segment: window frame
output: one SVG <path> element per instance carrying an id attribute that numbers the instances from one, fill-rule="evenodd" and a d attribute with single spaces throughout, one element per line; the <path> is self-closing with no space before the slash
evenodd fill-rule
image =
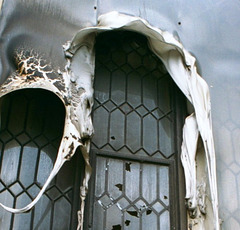
<path id="1" fill-rule="evenodd" d="M 86 207 L 85 208 L 84 229 L 92 229 L 93 215 L 93 209 L 95 188 L 96 170 L 96 161 L 98 156 L 109 157 L 107 158 L 129 160 L 145 163 L 158 164 L 165 165 L 169 166 L 169 194 L 174 200 L 170 202 L 169 206 L 172 211 L 170 214 L 170 219 L 171 229 L 175 229 L 184 230 L 187 228 L 187 211 L 185 203 L 185 180 L 183 168 L 181 162 L 180 156 L 181 152 L 182 136 L 182 131 L 185 119 L 187 114 L 186 103 L 186 98 L 173 81 L 172 83 L 171 90 L 169 93 L 171 96 L 171 101 L 173 110 L 174 144 L 175 154 L 174 158 L 166 160 L 167 159 L 162 159 L 139 156 L 132 156 L 128 154 L 115 154 L 108 151 L 94 149 L 90 151 L 90 161 L 93 169 L 91 179 L 89 182 L 89 191 L 87 197 Z M 115 34 L 115 31 L 110 32 Z"/>

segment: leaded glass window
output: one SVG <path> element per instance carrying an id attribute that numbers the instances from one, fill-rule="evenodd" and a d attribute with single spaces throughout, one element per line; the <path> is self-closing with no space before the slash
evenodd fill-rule
<path id="1" fill-rule="evenodd" d="M 158 230 L 177 229 L 179 221 L 178 189 L 178 150 L 177 146 L 179 121 L 177 121 L 176 87 L 161 61 L 149 50 L 146 38 L 136 33 L 135 32 L 105 32 L 97 37 L 96 47 L 95 96 L 95 102 L 93 110 L 93 119 L 95 134 L 92 141 L 91 160 L 93 171 L 85 216 L 85 229 L 101 230 L 144 229 Z M 1 99 L 0 160 L 0 201 L 7 206 L 16 207 L 22 207 L 29 203 L 37 194 L 46 180 L 53 166 L 62 135 L 65 115 L 64 107 L 61 101 L 51 93 L 43 90 L 30 89 L 12 92 Z M 76 229 L 77 221 L 77 211 L 79 207 L 79 188 L 84 168 L 79 150 L 70 162 L 67 162 L 49 186 L 41 199 L 29 213 L 16 215 L 5 212 L 0 212 L 0 224 L 5 229 Z"/>
<path id="2" fill-rule="evenodd" d="M 0 201 L 4 204 L 10 207 L 21 208 L 31 202 L 36 196 L 45 182 L 51 171 L 56 158 L 57 151 L 62 137 L 65 114 L 64 106 L 60 100 L 56 96 L 49 92 L 42 90 L 19 90 L 5 96 L 1 99 L 1 104 L 0 157 Z M 10 229 L 19 230 L 40 229 L 44 230 L 57 229 L 59 230 L 74 229 L 77 221 L 75 204 L 79 204 L 78 194 L 79 192 L 79 177 L 80 173 L 77 169 L 80 154 L 76 153 L 75 160 L 66 163 L 46 191 L 40 200 L 30 212 L 23 214 L 12 214 L 5 211 L 1 210 L 0 215 L 0 228 L 5 230 Z"/>
<path id="3" fill-rule="evenodd" d="M 93 118 L 95 133 L 92 143 L 92 160 L 95 178 L 92 178 L 92 197 L 90 201 L 90 214 L 88 220 L 88 229 L 106 230 L 135 229 L 143 230 L 147 229 L 156 230 L 160 229 L 164 230 L 173 229 L 177 226 L 177 205 L 175 193 L 177 179 L 174 178 L 177 155 L 176 140 L 176 119 L 174 84 L 163 64 L 149 49 L 146 38 L 138 34 L 130 32 L 106 32 L 98 36 L 96 46 L 95 93 L 95 100 Z"/>

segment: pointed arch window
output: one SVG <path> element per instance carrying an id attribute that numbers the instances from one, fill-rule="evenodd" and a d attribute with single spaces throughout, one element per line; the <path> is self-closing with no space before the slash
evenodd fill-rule
<path id="1" fill-rule="evenodd" d="M 184 198 L 178 175 L 179 171 L 179 148 L 177 140 L 181 134 L 181 113 L 179 108 L 180 94 L 161 61 L 148 49 L 146 37 L 132 32 L 107 32 L 98 36 L 96 45 L 95 98 L 93 113 L 93 118 L 95 133 L 92 144 L 91 160 L 94 171 L 91 186 L 85 224 L 85 229 L 146 229 L 150 226 L 154 229 L 170 229 L 184 224 L 185 214 L 179 210 Z M 63 106 L 52 93 L 43 90 L 29 89 L 14 92 L 2 98 L 2 124 L 0 136 L 2 145 L 1 158 L 2 165 L 1 174 L 12 179 L 2 178 L 1 201 L 9 206 L 24 206 L 34 198 L 45 181 L 44 175 L 48 176 L 55 161 L 59 142 L 62 136 L 65 113 Z M 79 207 L 79 190 L 81 173 L 78 167 L 83 168 L 79 154 L 75 154 L 76 160 L 72 160 L 62 169 L 46 191 L 44 196 L 32 211 L 26 214 L 16 215 L 3 212 L 4 226 L 10 229 L 22 227 L 33 229 L 39 227 L 46 229 L 75 229 L 77 224 L 77 211 Z M 8 175 L 6 166 L 9 162 L 15 165 Z M 179 213 L 183 213 L 184 218 L 180 220 Z M 27 162 L 23 159 L 28 156 L 31 160 Z M 26 177 L 29 183 L 25 186 Z M 179 192 L 183 195 L 178 197 Z"/>
<path id="2" fill-rule="evenodd" d="M 61 101 L 52 93 L 45 90 L 35 89 L 26 89 L 13 92 L 1 98 L 0 160 L 0 201 L 4 204 L 11 207 L 23 207 L 33 200 L 43 186 L 53 167 L 63 132 L 63 128 L 65 116 L 65 110 Z M 76 229 L 77 211 L 79 200 L 80 175 L 79 168 L 81 164 L 80 154 L 76 154 L 74 160 L 67 162 L 47 189 L 44 195 L 36 205 L 30 212 L 22 214 L 12 214 L 5 211 L 0 211 L 1 229 Z"/>
<path id="3" fill-rule="evenodd" d="M 131 32 L 105 32 L 96 38 L 96 63 L 94 88 L 95 92 L 95 102 L 93 112 L 93 122 L 95 129 L 95 134 L 92 141 L 92 158 L 94 171 L 92 181 L 92 196 L 90 204 L 90 217 L 87 222 L 90 228 L 95 229 L 173 229 L 180 225 L 178 218 L 179 208 L 178 192 L 180 188 L 177 176 L 179 152 L 176 141 L 181 131 L 177 129 L 176 124 L 180 121 L 176 103 L 177 94 L 175 85 L 161 61 L 149 50 L 146 38 L 139 34 Z"/>

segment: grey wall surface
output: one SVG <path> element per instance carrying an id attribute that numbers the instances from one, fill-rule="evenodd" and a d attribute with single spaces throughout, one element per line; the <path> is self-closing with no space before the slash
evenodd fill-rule
<path id="1" fill-rule="evenodd" d="M 116 1 L 92 0 L 60 0 L 6 0 L 3 4 L 1 15 L 0 30 L 0 64 L 1 84 L 15 69 L 13 58 L 15 50 L 20 48 L 37 50 L 43 56 L 50 61 L 55 69 L 63 69 L 65 64 L 62 46 L 66 41 L 70 40 L 79 29 L 96 24 L 98 16 L 114 10 L 146 19 L 150 24 L 163 30 L 167 30 L 180 40 L 186 49 L 192 53 L 197 59 L 199 72 L 209 85 L 211 94 L 213 126 L 217 160 L 217 168 L 220 210 L 220 216 L 223 221 L 222 229 L 229 230 L 240 229 L 240 111 L 240 30 L 240 1 L 236 0 L 188 0 L 144 0 L 126 1 L 120 0 Z"/>

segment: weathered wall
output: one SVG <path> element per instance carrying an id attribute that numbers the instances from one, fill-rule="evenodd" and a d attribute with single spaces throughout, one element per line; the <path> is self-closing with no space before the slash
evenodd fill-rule
<path id="1" fill-rule="evenodd" d="M 240 121 L 240 81 L 239 73 L 240 69 L 240 31 L 239 24 L 240 2 L 236 0 L 228 0 L 202 1 L 194 0 L 190 2 L 186 0 L 162 0 L 114 1 L 92 0 L 88 1 L 71 0 L 67 1 L 51 0 L 8 0 L 3 2 L 0 27 L 1 41 L 0 65 L 1 83 L 16 69 L 14 59 L 15 49 L 33 49 L 46 59 L 51 61 L 52 66 L 57 70 L 64 68 L 65 62 L 62 45 L 73 37 L 79 29 L 96 24 L 98 15 L 114 10 L 123 13 L 141 17 L 147 20 L 152 25 L 173 33 L 183 44 L 186 49 L 195 55 L 198 62 L 199 72 L 211 87 L 213 127 L 217 158 L 218 182 L 220 210 L 220 216 L 223 220 L 223 230 L 240 229 L 240 155 L 239 151 Z"/>

